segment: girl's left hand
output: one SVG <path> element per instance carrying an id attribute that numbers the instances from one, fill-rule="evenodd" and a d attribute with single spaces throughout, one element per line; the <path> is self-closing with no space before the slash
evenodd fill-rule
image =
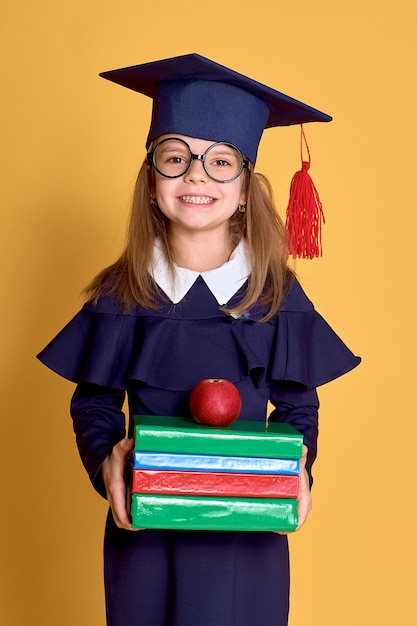
<path id="1" fill-rule="evenodd" d="M 300 473 L 297 510 L 298 514 L 298 525 L 295 531 L 298 531 L 305 522 L 312 507 L 312 501 L 309 482 L 309 477 L 305 468 L 308 449 L 304 444 L 303 446 L 303 450 L 300 462 Z"/>
<path id="2" fill-rule="evenodd" d="M 302 456 L 300 460 L 300 470 L 299 487 L 297 499 L 298 525 L 294 532 L 298 531 L 305 522 L 312 507 L 312 502 L 308 474 L 305 468 L 308 450 L 307 446 L 303 445 Z M 286 532 L 281 532 L 277 531 L 277 534 L 289 534 Z"/>

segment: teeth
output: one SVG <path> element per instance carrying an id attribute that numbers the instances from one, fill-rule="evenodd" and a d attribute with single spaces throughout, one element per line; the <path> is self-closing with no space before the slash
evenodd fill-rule
<path id="1" fill-rule="evenodd" d="M 195 196 L 181 196 L 181 200 L 184 202 L 198 204 L 207 204 L 212 202 L 213 198 L 209 197 Z"/>

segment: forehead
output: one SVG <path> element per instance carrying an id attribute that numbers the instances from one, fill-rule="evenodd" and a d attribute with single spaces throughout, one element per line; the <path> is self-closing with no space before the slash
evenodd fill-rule
<path id="1" fill-rule="evenodd" d="M 180 139 L 188 144 L 191 150 L 195 154 L 201 154 L 205 153 L 207 149 L 217 142 L 223 140 L 207 140 L 180 134 L 168 133 L 169 134 L 160 135 L 153 143 L 153 147 L 154 147 L 163 140 L 171 138 L 172 139 Z"/>

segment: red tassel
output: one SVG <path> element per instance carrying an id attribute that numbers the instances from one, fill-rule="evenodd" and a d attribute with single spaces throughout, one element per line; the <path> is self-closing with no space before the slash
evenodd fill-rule
<path id="1" fill-rule="evenodd" d="M 325 220 L 321 202 L 318 193 L 308 172 L 310 165 L 310 153 L 302 124 L 301 126 L 300 148 L 302 167 L 300 171 L 296 172 L 291 182 L 289 203 L 287 209 L 286 224 L 289 240 L 289 253 L 294 257 L 313 259 L 312 258 L 322 256 L 322 224 Z M 303 140 L 308 154 L 308 161 L 303 161 Z"/>

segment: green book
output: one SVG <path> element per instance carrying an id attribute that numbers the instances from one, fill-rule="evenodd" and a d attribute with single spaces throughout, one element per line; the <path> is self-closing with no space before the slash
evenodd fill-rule
<path id="1" fill-rule="evenodd" d="M 272 422 L 271 423 L 238 420 L 225 427 L 215 427 L 199 424 L 193 418 L 162 416 L 144 416 L 134 415 L 135 429 L 135 450 L 146 451 L 196 454 L 245 456 L 290 459 L 301 459 L 303 439 L 302 435 L 289 424 Z"/>
<path id="2" fill-rule="evenodd" d="M 131 511 L 133 528 L 158 529 L 251 531 L 294 531 L 298 524 L 296 499 L 280 499 L 215 497 L 139 494 L 132 494 L 132 500 Z"/>

